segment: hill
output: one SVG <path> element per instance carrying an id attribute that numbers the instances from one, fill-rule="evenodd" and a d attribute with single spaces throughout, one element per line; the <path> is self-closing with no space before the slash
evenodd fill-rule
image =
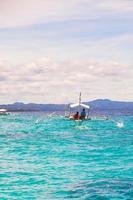
<path id="1" fill-rule="evenodd" d="M 66 104 L 41 104 L 31 103 L 25 104 L 21 102 L 17 102 L 13 104 L 10 104 L 0 105 L 0 108 L 5 108 L 9 111 L 64 111 L 65 105 Z M 86 102 L 86 104 L 90 105 L 92 111 L 93 110 L 120 110 L 133 111 L 133 102 L 129 102 L 113 101 L 106 99 L 96 99 L 98 100 L 89 101 L 91 102 Z"/>

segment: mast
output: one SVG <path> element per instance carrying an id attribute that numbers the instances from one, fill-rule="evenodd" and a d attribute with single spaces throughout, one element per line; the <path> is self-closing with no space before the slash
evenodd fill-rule
<path id="1" fill-rule="evenodd" d="M 80 91 L 79 98 L 79 105 L 78 110 L 80 114 L 80 110 L 81 100 L 81 93 Z"/>

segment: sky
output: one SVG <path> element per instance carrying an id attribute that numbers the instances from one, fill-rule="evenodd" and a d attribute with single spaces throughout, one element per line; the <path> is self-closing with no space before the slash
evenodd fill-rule
<path id="1" fill-rule="evenodd" d="M 133 82 L 133 0 L 55 0 L 0 0 L 0 104 L 11 103 L 21 101 L 27 103 L 31 102 L 42 103 L 63 103 L 76 102 L 80 91 L 81 92 L 83 101 L 89 101 L 95 99 L 108 99 L 122 101 L 133 101 L 133 89 L 132 91 Z"/>

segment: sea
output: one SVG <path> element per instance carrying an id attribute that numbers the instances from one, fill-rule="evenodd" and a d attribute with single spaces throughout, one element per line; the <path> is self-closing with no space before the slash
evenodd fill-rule
<path id="1" fill-rule="evenodd" d="M 92 120 L 84 121 L 76 121 L 70 120 L 59 113 L 31 112 L 27 112 L 23 113 L 12 113 L 6 116 L 0 116 L 0 200 L 71 200 L 133 200 L 133 115 L 127 114 L 111 114 L 108 118 L 98 115 L 92 116 Z"/>

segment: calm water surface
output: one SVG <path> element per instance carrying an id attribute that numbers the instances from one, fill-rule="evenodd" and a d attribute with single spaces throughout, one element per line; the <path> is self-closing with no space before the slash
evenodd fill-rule
<path id="1" fill-rule="evenodd" d="M 0 200 L 10 200 L 14 199 L 21 200 L 54 200 L 58 199 L 93 200 L 133 200 L 133 116 L 118 116 L 112 117 L 108 120 L 96 120 L 81 122 L 70 121 L 60 116 L 56 116 L 52 117 L 42 113 L 40 114 L 28 113 L 26 114 L 12 114 L 8 116 L 0 116 Z"/>

